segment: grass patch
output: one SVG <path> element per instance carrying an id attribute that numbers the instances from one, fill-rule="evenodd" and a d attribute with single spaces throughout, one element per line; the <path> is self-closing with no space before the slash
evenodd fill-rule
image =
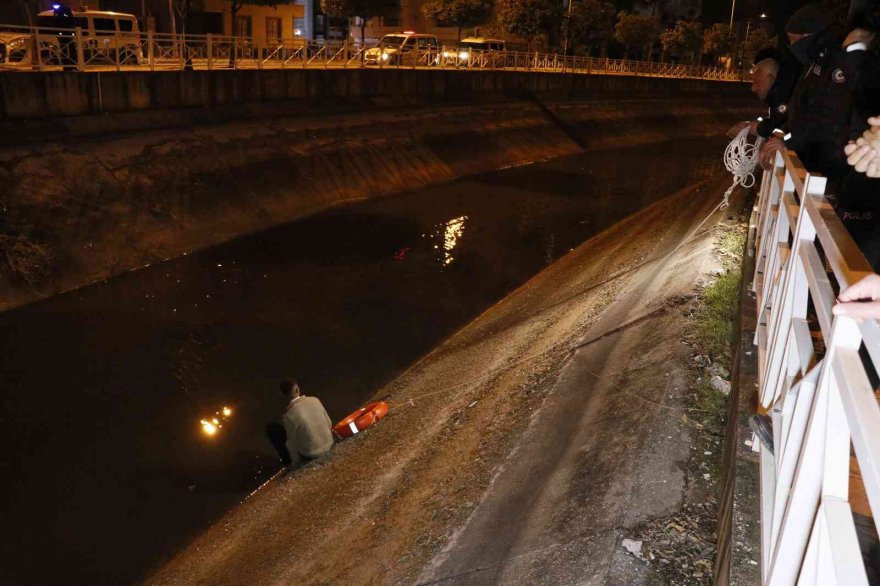
<path id="1" fill-rule="evenodd" d="M 693 407 L 701 410 L 700 418 L 706 430 L 714 435 L 721 436 L 725 428 L 727 417 L 727 413 L 729 397 L 721 393 L 712 387 L 710 381 L 704 378 L 701 382 L 697 383 L 694 395 Z"/>
<path id="2" fill-rule="evenodd" d="M 713 358 L 718 359 L 725 364 L 729 364 L 731 355 L 730 347 L 737 313 L 740 290 L 742 253 L 745 240 L 745 231 L 738 229 L 732 229 L 725 232 L 719 240 L 717 247 L 717 251 L 722 261 L 723 271 L 711 284 L 704 288 L 699 297 L 699 305 L 695 315 L 695 328 L 699 346 Z"/>
<path id="3" fill-rule="evenodd" d="M 730 345 L 738 304 L 741 276 L 739 271 L 728 269 L 723 273 L 711 284 L 704 289 L 696 316 L 695 325 L 700 346 L 715 359 L 730 358 Z"/>

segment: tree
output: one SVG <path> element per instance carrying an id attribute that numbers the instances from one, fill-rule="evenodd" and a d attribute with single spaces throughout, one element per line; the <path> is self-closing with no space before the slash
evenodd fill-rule
<path id="1" fill-rule="evenodd" d="M 326 15 L 336 18 L 343 18 L 360 17 L 361 44 L 364 45 L 366 22 L 372 18 L 400 14 L 400 0 L 321 0 L 321 9 Z"/>
<path id="2" fill-rule="evenodd" d="M 732 55 L 736 46 L 736 39 L 732 30 L 727 24 L 721 23 L 716 23 L 704 31 L 703 40 L 703 53 L 710 54 L 717 59 Z"/>
<path id="3" fill-rule="evenodd" d="M 573 3 L 569 34 L 570 44 L 575 47 L 587 47 L 589 52 L 592 47 L 599 46 L 604 48 L 612 37 L 614 32 L 614 23 L 616 11 L 612 3 L 602 0 L 583 0 Z"/>
<path id="4" fill-rule="evenodd" d="M 444 26 L 455 26 L 458 31 L 458 40 L 461 40 L 462 29 L 476 26 L 487 22 L 491 17 L 494 4 L 494 0 L 429 0 L 423 7 L 423 12 L 426 17 Z"/>
<path id="5" fill-rule="evenodd" d="M 742 63 L 744 67 L 746 63 L 751 62 L 757 52 L 765 48 L 772 47 L 776 44 L 773 38 L 770 38 L 768 34 L 761 28 L 757 28 L 750 31 L 749 35 L 743 42 L 741 46 L 742 56 Z"/>
<path id="6" fill-rule="evenodd" d="M 664 54 L 672 54 L 681 57 L 685 55 L 689 55 L 691 64 L 697 61 L 697 56 L 701 50 L 703 45 L 703 33 L 701 23 L 695 21 L 679 20 L 674 28 L 665 30 L 660 36 L 660 41 L 663 48 Z"/>
<path id="7" fill-rule="evenodd" d="M 529 52 L 533 41 L 539 33 L 547 31 L 551 28 L 558 28 L 562 15 L 562 4 L 552 0 L 496 0 L 496 13 L 499 21 L 508 33 L 527 39 Z"/>
<path id="8" fill-rule="evenodd" d="M 657 39 L 661 30 L 660 19 L 656 15 L 636 14 L 625 11 L 621 11 L 618 16 L 618 21 L 615 28 L 615 38 L 625 46 L 625 59 L 629 56 L 630 46 L 645 47 L 645 53 L 649 53 L 650 47 Z"/>

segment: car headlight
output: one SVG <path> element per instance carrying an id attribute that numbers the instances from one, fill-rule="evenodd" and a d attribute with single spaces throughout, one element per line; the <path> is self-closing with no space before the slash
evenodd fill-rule
<path id="1" fill-rule="evenodd" d="M 452 56 L 452 53 L 448 51 L 444 51 L 442 54 L 442 55 L 444 58 L 448 58 Z"/>
<path id="2" fill-rule="evenodd" d="M 463 51 L 459 53 L 459 57 L 461 60 L 465 60 L 468 59 L 469 55 L 469 53 L 465 51 Z"/>
<path id="3" fill-rule="evenodd" d="M 386 61 L 389 59 L 389 55 L 386 53 L 382 53 L 381 58 L 382 60 Z"/>

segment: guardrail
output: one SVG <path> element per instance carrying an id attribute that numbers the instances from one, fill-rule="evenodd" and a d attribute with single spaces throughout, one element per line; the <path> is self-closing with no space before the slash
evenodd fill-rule
<path id="1" fill-rule="evenodd" d="M 863 498 L 850 498 L 866 492 L 870 510 L 880 511 L 880 409 L 868 374 L 870 367 L 880 372 L 880 328 L 875 320 L 860 322 L 831 315 L 837 292 L 873 271 L 825 197 L 826 179 L 806 171 L 794 153 L 778 154 L 772 171 L 765 172 L 757 205 L 756 262 L 753 289 L 757 299 L 758 323 L 755 340 L 758 347 L 760 407 L 771 415 L 774 453 L 753 437 L 753 448 L 761 454 L 761 551 L 762 583 L 766 586 L 799 584 L 857 586 L 869 584 L 853 518 L 853 504 L 863 513 L 868 508 Z"/>
<path id="2" fill-rule="evenodd" d="M 744 72 L 715 67 L 569 56 L 537 52 L 503 51 L 481 52 L 457 48 L 432 48 L 398 51 L 391 47 L 360 46 L 352 43 L 317 43 L 294 38 L 259 44 L 253 38 L 215 35 L 184 35 L 111 31 L 105 32 L 82 29 L 35 28 L 0 24 L 0 71 L 49 71 L 66 69 L 80 71 L 152 71 L 194 69 L 204 70 L 314 68 L 395 68 L 496 69 L 589 74 L 606 74 L 705 79 L 725 81 L 744 81 Z"/>

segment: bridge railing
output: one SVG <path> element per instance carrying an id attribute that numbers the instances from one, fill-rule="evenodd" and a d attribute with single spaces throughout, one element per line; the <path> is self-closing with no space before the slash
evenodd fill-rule
<path id="1" fill-rule="evenodd" d="M 546 72 L 608 74 L 742 81 L 744 72 L 716 67 L 570 56 L 544 52 L 501 51 L 481 52 L 452 47 L 416 49 L 404 52 L 346 42 L 312 42 L 302 39 L 281 39 L 259 43 L 255 38 L 218 35 L 192 35 L 111 31 L 91 31 L 84 29 L 39 28 L 0 24 L 0 71 L 55 71 L 64 69 L 82 71 L 151 71 L 191 69 L 203 70 L 313 68 L 429 68 L 489 70 L 504 69 Z"/>
<path id="2" fill-rule="evenodd" d="M 754 438 L 754 449 L 761 454 L 761 551 L 762 582 L 766 586 L 802 584 L 856 586 L 868 584 L 852 509 L 872 520 L 871 511 L 880 511 L 880 410 L 868 372 L 880 369 L 880 329 L 874 319 L 861 323 L 831 314 L 837 291 L 853 284 L 872 270 L 825 197 L 826 178 L 807 172 L 794 153 L 778 154 L 772 171 L 765 172 L 757 205 L 756 268 L 752 287 L 757 300 L 758 322 L 755 340 L 758 347 L 760 407 L 772 418 L 773 452 Z"/>

